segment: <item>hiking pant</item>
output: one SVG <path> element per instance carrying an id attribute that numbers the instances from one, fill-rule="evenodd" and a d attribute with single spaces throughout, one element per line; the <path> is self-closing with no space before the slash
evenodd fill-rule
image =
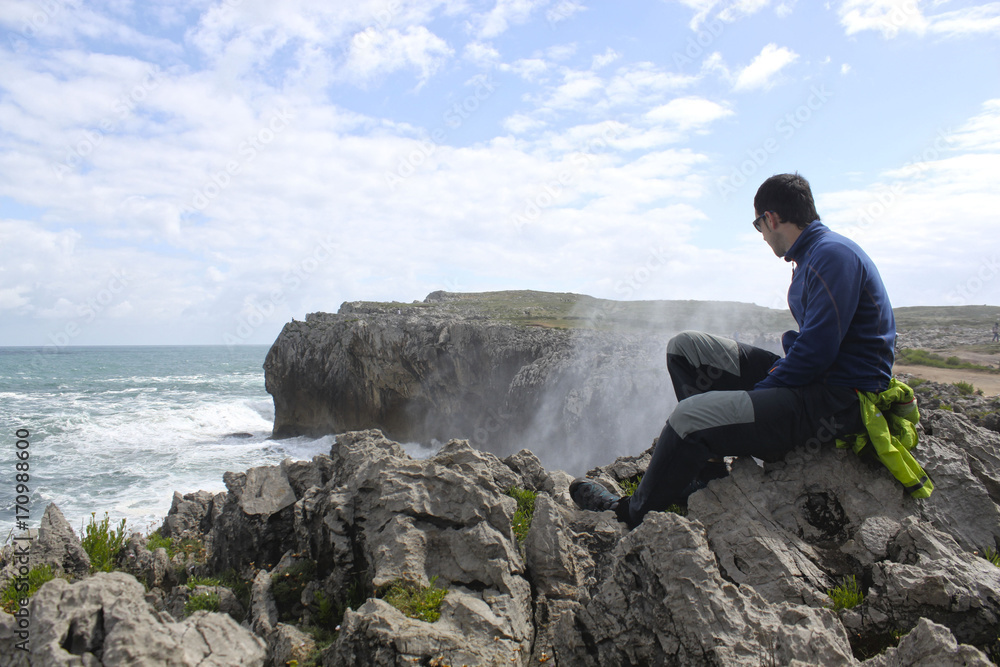
<path id="1" fill-rule="evenodd" d="M 818 444 L 831 443 L 841 436 L 864 431 L 858 399 L 854 389 L 819 384 L 800 387 L 753 389 L 780 357 L 774 353 L 729 339 L 689 330 L 669 340 L 667 351 L 667 365 L 678 403 L 658 438 L 650 464 L 628 506 L 632 526 L 638 524 L 648 511 L 663 511 L 671 504 L 685 502 L 688 495 L 711 479 L 727 475 L 722 457 L 748 455 L 770 462 L 779 461 L 794 447 L 814 441 Z"/>

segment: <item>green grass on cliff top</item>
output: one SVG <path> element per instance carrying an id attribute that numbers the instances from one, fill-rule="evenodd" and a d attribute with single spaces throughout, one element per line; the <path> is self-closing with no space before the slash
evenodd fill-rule
<path id="1" fill-rule="evenodd" d="M 475 293 L 432 293 L 426 300 L 404 303 L 355 302 L 350 305 L 368 310 L 438 309 L 468 317 L 480 316 L 486 319 L 504 321 L 527 326 L 567 329 L 617 329 L 650 330 L 667 326 L 673 331 L 686 328 L 731 332 L 726 328 L 765 331 L 779 331 L 795 327 L 790 313 L 745 303 L 696 301 L 620 301 L 599 299 L 585 295 L 522 290 Z"/>
<path id="2" fill-rule="evenodd" d="M 367 311 L 391 311 L 415 309 L 442 310 L 460 316 L 505 321 L 521 325 L 563 329 L 670 330 L 696 329 L 729 335 L 737 331 L 777 332 L 797 328 L 788 310 L 779 310 L 741 302 L 683 300 L 659 301 L 621 301 L 596 298 L 580 294 L 519 290 L 471 293 L 434 292 L 424 300 L 410 303 L 394 302 L 352 302 L 352 306 Z M 939 327 L 978 329 L 988 333 L 993 324 L 1000 316 L 1000 306 L 927 306 L 896 308 L 894 312 L 899 332 Z"/>

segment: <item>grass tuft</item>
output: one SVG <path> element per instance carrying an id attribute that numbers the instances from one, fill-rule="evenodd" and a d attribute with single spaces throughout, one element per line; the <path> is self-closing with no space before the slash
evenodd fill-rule
<path id="1" fill-rule="evenodd" d="M 164 548 L 168 551 L 168 556 L 171 555 L 174 549 L 174 538 L 163 537 L 158 529 L 147 537 L 147 541 L 146 548 L 151 552 L 155 551 L 158 548 Z"/>
<path id="2" fill-rule="evenodd" d="M 642 479 L 642 473 L 634 477 L 620 481 L 624 496 L 632 496 L 637 489 Z"/>
<path id="3" fill-rule="evenodd" d="M 124 547 L 126 541 L 125 526 L 127 521 L 123 518 L 116 528 L 111 528 L 109 515 L 105 511 L 105 516 L 100 522 L 96 521 L 96 513 L 92 512 L 90 523 L 82 530 L 83 536 L 81 543 L 91 560 L 91 572 L 111 572 L 113 568 L 117 557 Z"/>
<path id="4" fill-rule="evenodd" d="M 522 544 L 526 537 L 532 521 L 535 507 L 535 500 L 537 496 L 535 492 L 521 488 L 512 486 L 506 492 L 507 495 L 513 498 L 517 501 L 517 507 L 512 524 L 515 535 L 519 544 Z"/>
<path id="5" fill-rule="evenodd" d="M 6 587 L 0 595 L 0 608 L 11 615 L 20 610 L 20 599 L 30 599 L 42 585 L 55 578 L 52 565 L 45 565 L 30 569 L 28 573 L 26 582 L 22 579 L 11 579 Z M 26 583 L 27 589 L 23 590 Z"/>
<path id="6" fill-rule="evenodd" d="M 851 609 L 862 603 L 864 599 L 864 594 L 859 585 L 854 575 L 844 577 L 839 585 L 827 590 L 827 595 L 831 598 L 834 610 L 847 609 Z"/>
<path id="7" fill-rule="evenodd" d="M 991 547 L 985 547 L 983 557 L 994 565 L 1000 568 L 1000 554 L 996 550 Z"/>
<path id="8" fill-rule="evenodd" d="M 283 571 L 271 574 L 272 586 L 272 592 L 279 614 L 279 618 L 283 621 L 290 621 L 302 616 L 302 594 L 305 588 L 316 576 L 316 562 L 311 560 L 305 560 L 295 564 Z"/>
<path id="9" fill-rule="evenodd" d="M 219 612 L 220 606 L 219 594 L 213 591 L 191 596 L 185 604 L 185 615 L 189 616 L 197 611 Z"/>
<path id="10" fill-rule="evenodd" d="M 447 589 L 440 589 L 435 586 L 438 576 L 431 577 L 429 586 L 419 586 L 400 581 L 394 582 L 388 586 L 382 598 L 387 602 L 409 617 L 430 623 L 437 621 L 440 617 L 440 606 L 447 593 Z"/>

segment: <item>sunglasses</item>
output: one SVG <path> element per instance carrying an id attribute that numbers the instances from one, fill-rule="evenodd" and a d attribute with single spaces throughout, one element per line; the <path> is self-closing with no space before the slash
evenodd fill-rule
<path id="1" fill-rule="evenodd" d="M 758 232 L 762 232 L 762 228 L 761 224 L 765 219 L 767 211 L 766 213 L 761 215 L 752 222 L 753 226 Z"/>

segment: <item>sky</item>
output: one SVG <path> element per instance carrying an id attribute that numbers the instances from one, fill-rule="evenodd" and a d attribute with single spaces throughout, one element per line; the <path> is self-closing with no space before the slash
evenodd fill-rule
<path id="1" fill-rule="evenodd" d="M 727 300 L 783 309 L 792 265 L 775 257 L 752 226 L 755 188 L 772 173 L 798 172 L 810 180 L 823 223 L 859 242 L 878 265 L 895 306 L 1000 304 L 1000 4 L 941 0 L 636 0 L 610 3 L 591 0 L 186 0 L 164 1 L 0 0 L 0 345 L 268 344 L 289 320 L 358 300 L 411 302 L 437 290 L 464 292 L 522 289 L 581 293 L 603 298 Z"/>

